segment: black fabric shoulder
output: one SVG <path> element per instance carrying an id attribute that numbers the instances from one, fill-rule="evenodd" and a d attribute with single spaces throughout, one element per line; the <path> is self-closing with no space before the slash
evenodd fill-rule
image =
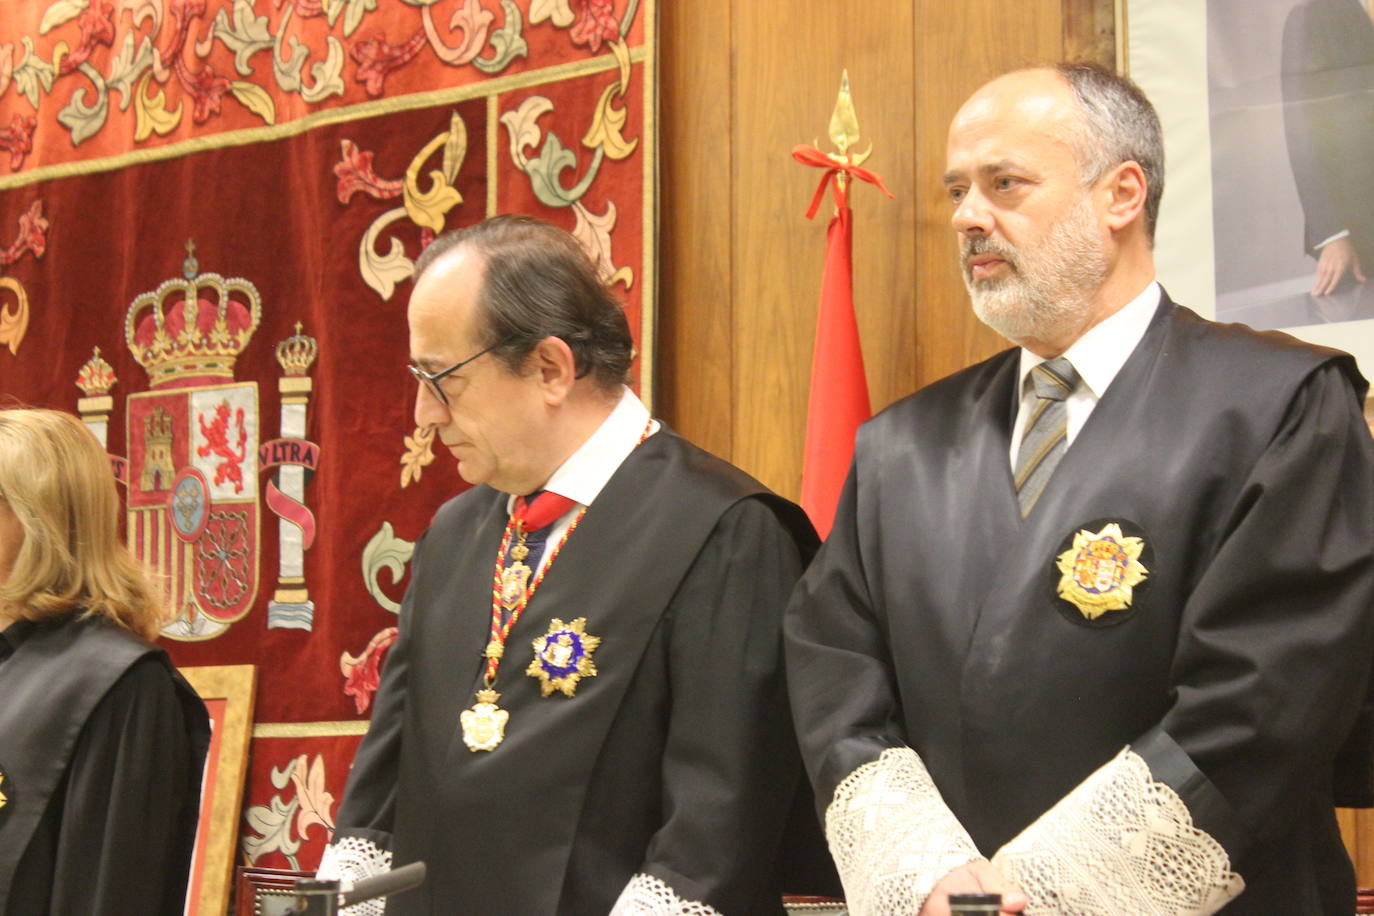
<path id="1" fill-rule="evenodd" d="M 987 359 L 931 383 L 888 406 L 863 425 L 889 429 L 900 428 L 910 423 L 914 416 L 931 412 L 939 414 L 948 413 L 969 401 L 981 398 L 989 388 L 1003 380 L 1003 374 L 1017 365 L 1019 351 L 1013 348 L 1002 351 Z"/>
<path id="2" fill-rule="evenodd" d="M 164 651 L 97 617 L 46 624 L 38 627 L 0 668 L 0 688 L 9 702 L 0 709 L 0 766 L 9 799 L 0 812 L 0 912 L 5 907 L 13 871 L 68 764 L 73 749 L 86 719 L 119 678 L 139 659 L 151 654 L 165 657 Z"/>
<path id="3" fill-rule="evenodd" d="M 1205 319 L 1186 307 L 1173 305 L 1173 314 L 1182 338 L 1204 346 L 1218 348 L 1237 361 L 1264 365 L 1267 370 L 1285 368 L 1303 378 L 1323 365 L 1336 364 L 1350 381 L 1362 399 L 1370 384 L 1359 371 L 1355 359 L 1344 351 L 1308 343 L 1282 331 L 1273 330 L 1257 331 L 1245 324 L 1216 322 Z M 1230 359 L 1225 365 L 1233 365 Z"/>

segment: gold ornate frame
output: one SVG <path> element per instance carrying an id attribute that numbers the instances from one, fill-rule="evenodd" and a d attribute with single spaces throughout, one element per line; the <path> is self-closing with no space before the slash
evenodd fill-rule
<path id="1" fill-rule="evenodd" d="M 256 687 L 256 667 L 251 665 L 184 667 L 181 672 L 205 702 L 210 713 L 212 734 L 203 777 L 200 814 L 188 888 L 186 916 L 226 916 L 232 884 L 239 816 L 242 805 Z"/>

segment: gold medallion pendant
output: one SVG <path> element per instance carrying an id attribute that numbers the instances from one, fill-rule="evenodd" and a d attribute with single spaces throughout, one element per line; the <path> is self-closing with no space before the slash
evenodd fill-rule
<path id="1" fill-rule="evenodd" d="M 460 715 L 464 741 L 471 751 L 490 751 L 497 747 L 504 739 L 504 730 L 509 718 L 510 713 L 495 706 L 500 695 L 489 688 L 477 692 L 477 701 L 471 709 L 464 710 Z"/>
<path id="2" fill-rule="evenodd" d="M 527 595 L 527 586 L 532 573 L 531 568 L 518 560 L 501 572 L 501 603 L 507 612 L 511 612 L 525 600 Z"/>
<path id="3" fill-rule="evenodd" d="M 560 618 L 552 618 L 547 634 L 532 641 L 535 657 L 526 670 L 528 675 L 540 681 L 541 696 L 548 697 L 556 690 L 571 698 L 581 677 L 596 677 L 597 671 L 592 655 L 601 642 L 601 638 L 585 633 L 586 618 L 577 618 L 566 624 Z"/>
<path id="4" fill-rule="evenodd" d="M 1148 571 L 1139 561 L 1146 542 L 1141 538 L 1125 536 L 1119 523 L 1108 523 L 1096 534 L 1083 528 L 1075 534 L 1072 546 L 1057 557 L 1057 567 L 1061 573 L 1057 594 L 1075 606 L 1087 620 L 1095 620 L 1107 612 L 1129 608 L 1133 599 L 1133 588 L 1147 577 Z"/>

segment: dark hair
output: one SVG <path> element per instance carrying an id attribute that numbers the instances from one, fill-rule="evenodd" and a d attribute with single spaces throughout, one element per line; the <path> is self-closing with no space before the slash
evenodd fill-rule
<path id="1" fill-rule="evenodd" d="M 471 226 L 440 234 L 422 253 L 415 263 L 414 277 L 417 282 L 434 262 L 460 247 L 479 252 L 485 261 L 482 284 L 477 300 L 476 328 L 482 343 L 513 372 L 519 373 L 536 345 L 548 336 L 564 340 L 574 355 L 577 377 L 592 376 L 600 388 L 610 393 L 626 383 L 634 352 L 629 326 L 619 302 L 602 281 L 596 267 L 577 240 L 560 228 L 525 215 L 498 215 Z"/>
<path id="2" fill-rule="evenodd" d="M 1085 182 L 1095 181 L 1110 169 L 1123 162 L 1134 161 L 1140 165 L 1146 180 L 1145 225 L 1148 238 L 1152 243 L 1164 186 L 1164 151 L 1160 121 L 1154 108 L 1142 91 L 1133 81 L 1099 64 L 1088 62 L 1067 62 L 1055 65 L 1055 69 L 1072 89 L 1082 110 L 1081 134 L 1076 140 L 1075 146 Z"/>

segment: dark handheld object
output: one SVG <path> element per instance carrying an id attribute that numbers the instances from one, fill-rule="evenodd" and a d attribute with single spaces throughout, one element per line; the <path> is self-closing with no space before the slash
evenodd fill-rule
<path id="1" fill-rule="evenodd" d="M 1001 910 L 1002 899 L 1000 894 L 953 894 L 949 895 L 950 912 L 952 916 L 996 916 Z"/>
<path id="2" fill-rule="evenodd" d="M 358 881 L 346 889 L 336 880 L 299 879 L 295 884 L 296 903 L 283 916 L 336 916 L 340 908 L 413 889 L 423 883 L 426 873 L 425 862 L 414 862 L 379 875 Z"/>

